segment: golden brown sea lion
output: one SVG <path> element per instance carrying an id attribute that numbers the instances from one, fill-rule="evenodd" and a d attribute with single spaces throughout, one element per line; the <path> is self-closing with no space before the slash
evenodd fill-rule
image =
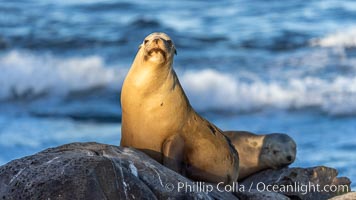
<path id="1" fill-rule="evenodd" d="M 264 135 L 257 135 L 250 132 L 244 131 L 227 131 L 223 133 L 229 137 L 231 142 L 239 153 L 239 180 L 244 178 L 259 171 L 270 168 L 275 169 L 288 165 L 294 162 L 296 155 L 296 144 L 292 138 L 285 134 L 277 133 L 268 134 Z"/>
<path id="2" fill-rule="evenodd" d="M 130 146 L 141 150 L 164 165 L 193 179 L 217 183 L 218 182 L 230 183 L 237 180 L 238 174 L 238 154 L 225 135 L 214 125 L 197 114 L 191 106 L 179 82 L 176 74 L 172 67 L 174 55 L 176 51 L 175 47 L 171 39 L 165 33 L 153 33 L 145 38 L 139 49 L 122 87 L 121 97 L 122 117 L 122 131 L 121 146 Z"/>

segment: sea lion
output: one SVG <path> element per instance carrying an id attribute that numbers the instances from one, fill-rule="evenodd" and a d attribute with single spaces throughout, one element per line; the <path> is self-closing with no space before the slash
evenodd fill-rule
<path id="1" fill-rule="evenodd" d="M 129 146 L 141 150 L 162 164 L 192 179 L 216 183 L 220 182 L 231 183 L 237 180 L 238 176 L 238 167 L 239 163 L 238 155 L 235 149 L 220 129 L 196 113 L 190 104 L 177 77 L 175 72 L 172 67 L 174 55 L 177 51 L 169 36 L 163 33 L 152 33 L 146 37 L 140 46 L 136 56 L 123 84 L 121 94 L 122 122 L 122 131 L 121 146 Z"/>
<path id="2" fill-rule="evenodd" d="M 296 157 L 296 144 L 293 139 L 289 136 L 285 134 L 279 133 L 275 133 L 262 135 L 258 135 L 250 132 L 244 131 L 225 131 L 224 134 L 229 137 L 231 142 L 239 153 L 239 180 L 244 178 L 259 171 L 270 168 L 275 169 L 283 167 L 293 163 Z"/>

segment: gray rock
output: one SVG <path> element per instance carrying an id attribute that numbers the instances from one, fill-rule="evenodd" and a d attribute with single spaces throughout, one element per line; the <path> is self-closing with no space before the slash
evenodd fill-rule
<path id="1" fill-rule="evenodd" d="M 193 182 L 156 162 L 144 154 L 132 148 L 125 148 L 102 144 L 94 143 L 74 143 L 48 149 L 31 156 L 12 161 L 0 167 L 0 199 L 52 199 L 93 199 L 97 200 L 104 199 L 214 199 L 238 199 L 232 193 L 215 191 L 207 193 L 201 190 L 196 189 L 192 191 L 188 191 L 178 190 L 178 182 L 183 183 L 193 188 Z"/>
<path id="2" fill-rule="evenodd" d="M 333 197 L 334 198 L 328 199 L 331 200 L 355 200 L 356 198 L 356 192 L 351 192 L 346 194 L 345 194 Z"/>
<path id="3" fill-rule="evenodd" d="M 247 200 L 289 200 L 291 199 L 286 196 L 275 192 L 259 191 L 255 189 L 252 189 L 252 190 L 239 193 L 236 193 L 236 194 L 240 199 Z"/>
<path id="4" fill-rule="evenodd" d="M 337 171 L 338 170 L 322 166 L 317 167 L 307 168 L 285 168 L 277 170 L 269 169 L 253 175 L 243 180 L 240 184 L 245 186 L 247 188 L 257 189 L 260 191 L 265 191 L 268 189 L 271 191 L 278 192 L 291 198 L 292 199 L 298 199 L 305 200 L 309 199 L 316 200 L 322 200 L 330 198 L 339 194 L 349 192 L 351 183 L 349 179 L 345 177 L 337 178 Z M 335 189 L 335 192 L 324 191 L 324 185 L 326 190 Z M 271 187 L 276 187 L 273 191 Z"/>
<path id="5" fill-rule="evenodd" d="M 12 161 L 0 167 L 0 200 L 36 199 L 93 199 L 97 200 L 104 199 L 217 199 L 240 199 L 244 200 L 265 199 L 312 199 L 327 199 L 341 193 L 309 192 L 304 194 L 302 190 L 296 191 L 274 192 L 262 191 L 257 187 L 259 182 L 270 185 L 287 186 L 296 183 L 300 185 L 311 183 L 323 186 L 327 184 L 332 185 L 344 185 L 351 186 L 348 178 L 337 178 L 337 170 L 325 167 L 304 168 L 285 168 L 277 170 L 267 170 L 251 176 L 238 184 L 244 187 L 243 191 L 223 192 L 217 191 L 217 186 L 201 182 L 194 182 L 165 167 L 139 151 L 131 148 L 125 148 L 109 145 L 94 143 L 73 143 L 48 149 L 31 156 Z M 208 192 L 209 187 L 215 189 Z"/>

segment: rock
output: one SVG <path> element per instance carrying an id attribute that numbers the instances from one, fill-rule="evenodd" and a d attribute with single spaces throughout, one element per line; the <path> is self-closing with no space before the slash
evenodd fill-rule
<path id="1" fill-rule="evenodd" d="M 242 193 L 236 193 L 236 194 L 240 199 L 247 200 L 289 200 L 291 199 L 286 196 L 275 192 L 259 191 L 255 189 L 250 190 L 252 191 L 240 192 Z"/>
<path id="2" fill-rule="evenodd" d="M 52 199 L 93 199 L 97 200 L 104 199 L 193 199 L 238 199 L 231 193 L 214 191 L 206 193 L 203 191 L 192 191 L 185 192 L 178 189 L 179 182 L 185 185 L 193 186 L 193 182 L 158 163 L 144 154 L 132 148 L 125 148 L 96 143 L 74 143 L 48 149 L 31 156 L 12 161 L 0 167 L 0 199 Z"/>
<path id="3" fill-rule="evenodd" d="M 12 161 L 0 167 L 0 200 L 37 199 L 49 199 L 53 200 L 70 199 L 93 199 L 97 200 L 104 199 L 219 199 L 241 199 L 245 200 L 266 199 L 282 200 L 287 199 L 327 199 L 342 193 L 341 187 L 337 193 L 317 192 L 302 192 L 305 190 L 293 191 L 289 190 L 274 192 L 263 189 L 260 183 L 282 187 L 293 186 L 298 189 L 297 185 L 319 184 L 321 188 L 325 185 L 345 185 L 350 189 L 350 180 L 346 178 L 337 178 L 337 170 L 325 167 L 304 168 L 285 168 L 277 170 L 266 170 L 251 176 L 235 186 L 238 190 L 232 191 L 218 191 L 225 188 L 202 182 L 194 182 L 165 167 L 138 150 L 96 143 L 74 143 L 48 149 L 33 155 Z M 349 199 L 355 199 L 354 192 L 334 198 Z"/>
<path id="4" fill-rule="evenodd" d="M 355 200 L 356 198 L 356 192 L 349 192 L 349 193 L 337 196 L 330 199 L 328 200 Z"/>
<path id="5" fill-rule="evenodd" d="M 307 168 L 285 168 L 277 170 L 269 169 L 253 175 L 243 180 L 240 184 L 245 186 L 247 188 L 257 189 L 259 191 L 267 191 L 267 190 L 280 193 L 289 197 L 292 199 L 299 199 L 303 200 L 310 199 L 316 200 L 327 199 L 343 193 L 349 192 L 351 183 L 349 179 L 345 177 L 337 178 L 337 171 L 338 170 L 322 166 L 317 167 Z M 332 190 L 335 192 L 327 192 Z"/>

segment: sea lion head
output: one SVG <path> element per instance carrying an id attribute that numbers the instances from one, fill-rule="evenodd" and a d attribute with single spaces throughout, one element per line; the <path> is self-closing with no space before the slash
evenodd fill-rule
<path id="1" fill-rule="evenodd" d="M 269 167 L 275 169 L 287 166 L 292 163 L 293 163 L 296 157 L 296 144 L 293 139 L 289 136 L 285 134 L 277 133 L 272 133 L 274 134 L 270 134 L 266 135 L 264 139 L 263 144 L 260 155 L 260 160 Z"/>
<path id="2" fill-rule="evenodd" d="M 159 32 L 154 32 L 156 33 L 152 33 L 145 38 L 143 42 L 140 46 L 140 50 L 143 55 L 144 61 L 153 64 L 160 65 L 171 64 L 171 63 L 173 59 L 175 53 L 176 55 L 176 49 L 172 40 L 171 39 L 167 34 Z"/>

